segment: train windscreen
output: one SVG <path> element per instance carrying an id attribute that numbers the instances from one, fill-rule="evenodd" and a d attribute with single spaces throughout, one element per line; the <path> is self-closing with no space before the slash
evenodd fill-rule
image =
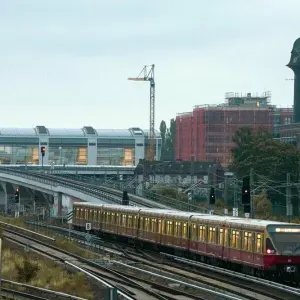
<path id="1" fill-rule="evenodd" d="M 268 225 L 267 229 L 270 235 L 272 241 L 275 247 L 280 254 L 287 255 L 300 255 L 300 225 Z"/>

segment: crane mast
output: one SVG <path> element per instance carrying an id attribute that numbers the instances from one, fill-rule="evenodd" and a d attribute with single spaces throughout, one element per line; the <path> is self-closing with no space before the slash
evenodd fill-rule
<path id="1" fill-rule="evenodd" d="M 149 137 L 149 146 L 148 159 L 151 161 L 155 160 L 154 159 L 155 147 L 155 86 L 154 73 L 154 69 L 155 65 L 153 64 L 149 66 L 145 66 L 137 77 L 129 77 L 128 80 L 137 81 L 149 81 L 150 83 L 150 120 Z"/>

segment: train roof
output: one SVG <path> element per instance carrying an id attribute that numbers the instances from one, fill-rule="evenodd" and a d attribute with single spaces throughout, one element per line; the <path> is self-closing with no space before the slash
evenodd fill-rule
<path id="1" fill-rule="evenodd" d="M 269 225 L 282 225 L 286 224 L 287 225 L 291 225 L 290 223 L 267 220 L 256 219 L 246 218 L 227 216 L 204 215 L 194 215 L 196 216 L 192 216 L 191 220 L 193 221 L 201 220 L 205 219 L 206 221 L 210 221 L 218 223 L 219 222 L 224 224 L 233 225 L 237 225 L 243 227 L 253 226 L 259 228 L 263 229 L 267 227 Z"/>
<path id="2" fill-rule="evenodd" d="M 206 214 L 202 213 L 192 212 L 179 211 L 167 209 L 154 208 L 148 208 L 128 206 L 111 204 L 98 204 L 87 202 L 75 202 L 74 205 L 77 206 L 96 208 L 114 208 L 118 210 L 125 211 L 140 212 L 141 214 L 145 213 L 147 215 L 158 214 L 165 217 L 174 217 L 177 219 L 179 218 L 190 219 L 195 222 L 203 220 L 214 223 L 220 223 L 229 225 L 237 225 L 241 227 L 245 227 L 252 226 L 263 229 L 270 225 L 287 225 L 291 226 L 291 223 L 257 219 L 245 218 L 229 216 L 223 216 Z"/>

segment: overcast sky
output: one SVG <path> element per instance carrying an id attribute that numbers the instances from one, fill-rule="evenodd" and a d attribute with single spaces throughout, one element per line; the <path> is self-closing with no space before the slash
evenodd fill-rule
<path id="1" fill-rule="evenodd" d="M 156 129 L 163 118 L 167 121 L 181 112 L 191 111 L 194 105 L 222 103 L 226 92 L 261 93 L 267 90 L 272 91 L 272 103 L 284 106 L 291 106 L 293 101 L 293 81 L 284 80 L 293 77 L 293 73 L 285 66 L 288 62 L 294 40 L 300 36 L 300 0 L 150 0 L 10 0 L 0 0 L 0 86 L 1 112 L 0 127 L 32 127 L 36 125 L 45 125 L 49 127 L 81 127 L 89 124 L 97 128 L 108 128 L 149 127 L 149 83 L 127 81 L 128 76 L 137 76 L 145 64 L 155 64 L 156 96 Z"/>

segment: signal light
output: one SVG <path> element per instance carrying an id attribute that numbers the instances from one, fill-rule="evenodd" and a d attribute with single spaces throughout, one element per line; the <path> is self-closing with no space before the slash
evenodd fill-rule
<path id="1" fill-rule="evenodd" d="M 251 201 L 250 190 L 250 177 L 248 176 L 244 178 L 243 177 L 242 194 L 242 204 L 246 205 L 250 205 Z"/>
<path id="2" fill-rule="evenodd" d="M 20 192 L 18 188 L 17 188 L 15 192 L 15 202 L 18 203 L 19 202 L 19 198 Z"/>
<path id="3" fill-rule="evenodd" d="M 215 203 L 215 189 L 212 187 L 210 190 L 209 201 L 210 205 L 214 205 Z"/>
<path id="4" fill-rule="evenodd" d="M 45 156 L 46 148 L 47 147 L 43 146 L 41 148 L 41 152 L 43 158 Z"/>

